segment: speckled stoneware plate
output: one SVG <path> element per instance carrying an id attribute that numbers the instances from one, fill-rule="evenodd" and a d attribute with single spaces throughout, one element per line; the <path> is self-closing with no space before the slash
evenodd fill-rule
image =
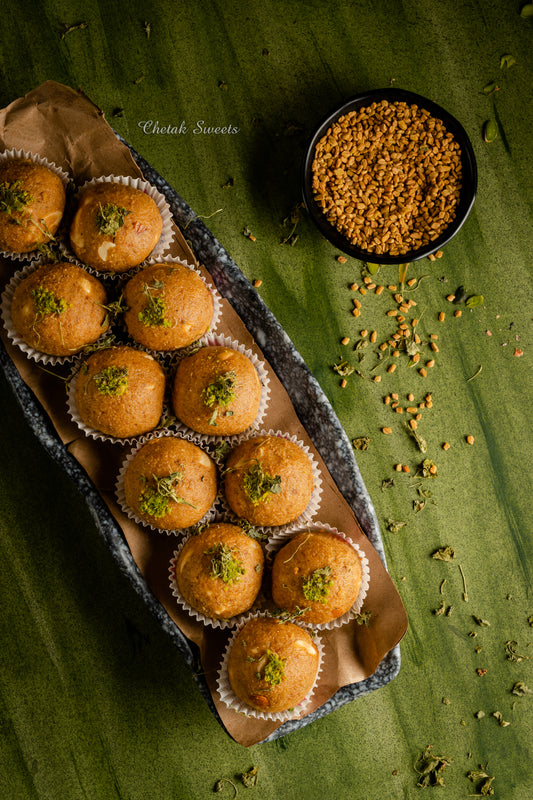
<path id="1" fill-rule="evenodd" d="M 187 228 L 187 237 L 199 261 L 205 265 L 221 295 L 229 301 L 254 338 L 290 396 L 294 408 L 342 494 L 355 514 L 365 533 L 386 567 L 384 550 L 376 514 L 355 460 L 350 442 L 326 397 L 287 335 L 235 263 L 195 213 L 147 162 L 128 146 L 133 157 L 147 180 L 163 194 L 177 223 Z M 63 468 L 79 488 L 86 500 L 98 528 L 120 569 L 124 572 L 162 627 L 176 644 L 190 668 L 202 694 L 216 718 L 220 721 L 205 679 L 196 668 L 199 662 L 198 648 L 187 639 L 153 595 L 135 562 L 121 530 L 84 470 L 63 446 L 42 406 L 20 377 L 18 371 L 2 346 L 0 350 L 0 364 L 16 395 L 28 423 L 46 450 Z M 307 725 L 360 696 L 386 685 L 398 674 L 400 667 L 400 650 L 397 644 L 383 659 L 374 673 L 367 679 L 342 687 L 324 704 L 301 719 L 286 721 L 263 741 L 271 741 Z"/>

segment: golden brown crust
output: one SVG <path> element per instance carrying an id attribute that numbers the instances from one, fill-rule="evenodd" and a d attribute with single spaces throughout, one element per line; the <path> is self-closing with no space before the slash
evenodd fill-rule
<path id="1" fill-rule="evenodd" d="M 286 524 L 298 518 L 308 506 L 314 487 L 313 469 L 309 458 L 299 445 L 287 438 L 273 435 L 263 435 L 252 437 L 236 447 L 229 456 L 226 463 L 225 492 L 228 503 L 235 514 L 255 525 L 274 526 Z M 277 492 L 268 492 L 260 499 L 251 499 L 245 485 L 251 470 L 270 476 L 275 479 L 279 476 Z"/>
<path id="2" fill-rule="evenodd" d="M 356 550 L 343 538 L 331 532 L 325 531 L 303 531 L 290 539 L 275 556 L 272 571 L 272 598 L 279 608 L 293 612 L 298 608 L 307 610 L 300 618 L 308 623 L 319 624 L 326 623 L 341 616 L 351 608 L 358 596 L 362 578 L 362 566 Z M 304 582 L 310 579 L 314 571 L 327 569 L 331 572 L 326 578 L 327 582 L 331 581 L 322 600 L 311 600 L 304 591 Z"/>
<path id="3" fill-rule="evenodd" d="M 176 583 L 183 598 L 191 607 L 208 618 L 217 619 L 228 619 L 244 612 L 251 608 L 261 588 L 264 558 L 261 545 L 245 533 L 239 526 L 227 523 L 213 523 L 196 536 L 192 536 L 183 546 L 176 564 Z M 243 571 L 235 581 L 224 581 L 222 577 L 213 574 L 213 558 L 216 550 L 222 545 Z"/>
<path id="4" fill-rule="evenodd" d="M 75 254 L 79 260 L 100 271 L 115 273 L 121 273 L 139 264 L 149 256 L 160 238 L 163 224 L 161 215 L 154 200 L 145 192 L 128 185 L 110 182 L 102 182 L 87 187 L 81 194 L 70 227 L 70 242 Z M 110 204 L 128 210 L 123 219 L 123 224 L 113 235 L 100 232 L 97 223 L 97 216 L 100 208 Z"/>
<path id="5" fill-rule="evenodd" d="M 310 692 L 316 679 L 319 663 L 318 649 L 307 631 L 292 623 L 282 622 L 267 618 L 257 618 L 249 621 L 237 635 L 228 658 L 228 678 L 234 692 L 245 704 L 270 714 L 292 708 L 300 703 Z M 274 653 L 283 663 L 283 676 L 277 686 L 265 679 L 265 667 L 269 659 L 269 653 Z"/>
<path id="6" fill-rule="evenodd" d="M 20 210 L 0 210 L 0 250 L 16 253 L 30 252 L 40 245 L 49 241 L 56 233 L 64 213 L 66 196 L 63 184 L 59 176 L 50 169 L 31 160 L 13 158 L 0 163 L 0 184 L 12 184 L 20 181 L 20 189 L 29 193 L 30 201 Z"/>
<path id="7" fill-rule="evenodd" d="M 261 397 L 261 385 L 257 371 L 248 357 L 235 349 L 222 346 L 207 346 L 182 360 L 177 368 L 173 384 L 172 402 L 176 416 L 186 425 L 193 430 L 211 436 L 227 436 L 243 432 L 253 423 L 258 413 Z M 235 397 L 226 406 L 206 405 L 204 391 L 219 378 L 233 374 L 235 383 L 233 390 Z"/>
<path id="8" fill-rule="evenodd" d="M 98 279 L 73 263 L 44 264 L 24 278 L 14 291 L 11 306 L 11 315 L 14 329 L 27 344 L 40 352 L 56 356 L 71 356 L 87 345 L 96 341 L 108 328 L 107 314 L 104 307 L 107 301 L 106 291 Z M 54 304 L 46 314 L 46 297 Z M 60 311 L 53 311 L 54 307 L 64 309 Z M 40 302 L 39 298 L 44 298 L 44 302 Z"/>
<path id="9" fill-rule="evenodd" d="M 215 500 L 217 491 L 217 477 L 216 466 L 206 452 L 192 442 L 173 436 L 164 436 L 147 442 L 134 456 L 127 467 L 124 478 L 124 491 L 127 504 L 140 519 L 161 530 L 169 530 L 186 528 L 198 522 L 212 506 Z M 142 500 L 154 495 L 156 488 L 154 477 L 167 478 L 172 475 L 176 476 L 172 483 L 172 488 L 179 501 L 169 498 L 164 514 L 150 514 Z"/>
<path id="10" fill-rule="evenodd" d="M 137 436 L 152 430 L 158 425 L 162 414 L 165 385 L 165 375 L 162 368 L 155 359 L 148 354 L 127 346 L 120 346 L 94 352 L 81 367 L 76 380 L 75 393 L 75 403 L 79 416 L 87 426 L 115 438 L 125 438 Z M 114 367 L 127 371 L 127 386 L 123 394 L 115 395 L 102 393 L 98 388 L 95 377 L 101 375 L 102 371 Z"/>
<path id="11" fill-rule="evenodd" d="M 133 339 L 151 350 L 168 351 L 188 346 L 207 332 L 213 319 L 214 303 L 212 295 L 204 282 L 196 272 L 181 264 L 153 264 L 135 274 L 127 283 L 124 290 L 124 298 L 128 309 L 124 315 L 124 320 Z M 162 315 L 157 324 L 149 324 L 154 300 L 162 310 Z"/>

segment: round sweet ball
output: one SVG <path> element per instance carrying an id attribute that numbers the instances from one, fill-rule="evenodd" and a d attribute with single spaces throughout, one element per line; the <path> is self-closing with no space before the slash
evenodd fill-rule
<path id="1" fill-rule="evenodd" d="M 235 349 L 223 346 L 207 346 L 186 357 L 179 364 L 173 381 L 172 400 L 175 414 L 183 423 L 196 432 L 212 436 L 226 436 L 241 433 L 251 426 L 257 416 L 260 404 L 262 387 L 256 368 L 246 355 Z"/>
<path id="2" fill-rule="evenodd" d="M 296 520 L 306 509 L 310 501 L 314 486 L 313 470 L 310 460 L 302 448 L 291 440 L 275 435 L 259 435 L 248 439 L 236 447 L 227 458 L 224 483 L 227 502 L 234 513 L 254 525 L 265 526 L 279 526 Z"/>
<path id="3" fill-rule="evenodd" d="M 293 612 L 297 609 L 306 609 L 300 618 L 304 621 L 313 624 L 327 623 L 345 614 L 352 606 L 356 600 L 360 590 L 362 579 L 362 565 L 358 554 L 348 541 L 332 532 L 321 530 L 317 531 L 303 531 L 294 536 L 276 554 L 272 569 L 272 597 L 275 604 L 281 609 Z"/>
<path id="4" fill-rule="evenodd" d="M 248 706 L 267 713 L 276 713 L 295 707 L 306 698 L 315 683 L 319 666 L 319 651 L 309 633 L 294 623 L 283 622 L 268 618 L 258 617 L 245 624 L 235 638 L 228 659 L 228 680 L 235 695 Z"/>
<path id="5" fill-rule="evenodd" d="M 208 618 L 226 620 L 245 612 L 251 608 L 261 588 L 264 560 L 262 548 L 258 541 L 250 537 L 240 526 L 227 523 L 213 523 L 196 535 L 189 538 L 182 548 L 176 563 L 175 573 L 176 583 L 183 598 L 191 607 Z"/>
<path id="6" fill-rule="evenodd" d="M 40 266 L 21 281 L 14 291 L 11 304 L 11 316 L 14 329 L 25 343 L 39 352 L 59 357 L 72 356 L 86 346 L 96 341 L 108 328 L 109 324 L 106 310 L 107 296 L 105 289 L 97 278 L 76 265 L 67 263 L 56 263 Z"/>
<path id="7" fill-rule="evenodd" d="M 72 249 L 79 260 L 97 270 L 109 273 L 121 273 L 139 264 L 149 256 L 159 240 L 162 230 L 162 218 L 156 203 L 147 193 L 131 186 L 112 182 L 101 182 L 89 186 L 81 192 L 71 223 L 69 232 Z"/>
<path id="8" fill-rule="evenodd" d="M 63 183 L 59 176 L 49 168 L 30 159 L 18 158 L 9 158 L 0 163 L 0 250 L 15 253 L 26 253 L 51 240 L 58 229 L 64 213 L 66 197 Z"/>
<path id="9" fill-rule="evenodd" d="M 130 336 L 136 341 L 151 350 L 169 351 L 188 346 L 206 333 L 209 329 L 213 318 L 214 308 L 213 296 L 204 282 L 196 272 L 182 264 L 153 264 L 136 273 L 127 283 L 124 289 L 124 298 L 127 308 L 124 318 Z"/>
<path id="10" fill-rule="evenodd" d="M 195 524 L 207 513 L 215 501 L 217 492 L 217 477 L 216 466 L 208 454 L 192 442 L 173 436 L 166 436 L 148 441 L 135 454 L 127 466 L 124 477 L 124 493 L 127 504 L 139 519 L 161 530 L 183 529 Z"/>
<path id="11" fill-rule="evenodd" d="M 77 375 L 74 395 L 76 408 L 81 420 L 89 427 L 113 438 L 126 438 L 138 436 L 154 429 L 162 417 L 165 388 L 165 374 L 159 363 L 147 353 L 125 346 L 118 346 L 96 351 L 83 363 Z"/>

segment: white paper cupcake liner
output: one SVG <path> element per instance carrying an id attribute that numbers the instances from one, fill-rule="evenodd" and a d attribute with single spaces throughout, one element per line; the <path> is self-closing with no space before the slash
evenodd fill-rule
<path id="1" fill-rule="evenodd" d="M 358 554 L 362 569 L 362 577 L 360 589 L 357 597 L 351 608 L 343 615 L 326 623 L 308 623 L 302 618 L 297 621 L 304 627 L 320 630 L 331 630 L 342 626 L 349 622 L 360 613 L 369 588 L 370 576 L 369 561 L 361 547 L 344 533 L 326 523 L 316 522 L 303 527 L 295 525 L 285 530 L 274 532 L 269 538 L 265 546 L 266 555 L 273 557 L 293 536 L 306 531 L 311 532 L 321 530 L 333 533 L 351 545 Z"/>
<path id="2" fill-rule="evenodd" d="M 316 514 L 320 506 L 322 495 L 322 482 L 321 473 L 317 462 L 309 447 L 295 436 L 283 431 L 270 429 L 247 432 L 235 437 L 231 443 L 231 450 L 251 438 L 262 436 L 277 436 L 288 439 L 299 446 L 307 456 L 311 464 L 313 475 L 313 490 L 307 507 L 298 518 L 290 522 L 277 526 L 253 526 L 268 532 L 272 530 L 281 532 L 296 526 L 302 526 L 310 522 Z M 221 498 L 221 504 L 228 515 L 237 518 L 229 505 L 223 492 Z"/>
<path id="3" fill-rule="evenodd" d="M 74 365 L 68 381 L 67 404 L 67 410 L 71 419 L 84 434 L 92 439 L 130 446 L 134 445 L 142 439 L 154 438 L 156 436 L 166 432 L 173 418 L 170 410 L 166 404 L 163 407 L 162 420 L 169 419 L 168 425 L 163 428 L 157 428 L 134 437 L 119 438 L 108 435 L 89 426 L 82 420 L 77 410 L 75 399 L 75 394 L 76 384 L 80 369 L 84 363 L 84 359 L 79 359 Z M 146 352 L 143 348 L 132 345 L 126 345 L 142 352 Z M 122 342 L 117 341 L 111 346 L 122 346 Z"/>
<path id="4" fill-rule="evenodd" d="M 12 149 L 4 151 L 0 154 L 0 162 L 10 159 L 29 159 L 42 166 L 46 167 L 56 174 L 61 180 L 65 188 L 66 188 L 70 180 L 69 174 L 60 167 L 46 158 L 30 151 L 25 151 L 21 149 L 12 148 Z M 0 255 L 18 261 L 31 261 L 43 257 L 41 252 L 37 247 L 35 250 L 22 253 L 16 253 L 8 251 L 0 251 Z M 61 239 L 59 236 L 59 241 L 61 245 Z"/>
<path id="5" fill-rule="evenodd" d="M 11 313 L 11 305 L 14 293 L 19 284 L 41 265 L 48 262 L 41 258 L 26 265 L 14 274 L 2 293 L 0 304 L 0 311 L 8 338 L 29 358 L 40 364 L 51 366 L 74 362 L 82 357 L 84 351 L 79 351 L 68 356 L 55 356 L 40 352 L 26 343 L 19 335 L 14 328 Z M 106 331 L 100 338 L 103 338 L 110 332 Z M 97 345 L 98 340 L 92 346 Z"/>
<path id="6" fill-rule="evenodd" d="M 270 379 L 264 362 L 260 360 L 256 354 L 242 344 L 221 333 L 211 332 L 200 339 L 195 346 L 177 356 L 175 361 L 176 365 L 185 357 L 200 347 L 209 346 L 222 346 L 233 349 L 248 357 L 257 371 L 261 386 L 261 397 L 257 415 L 251 426 L 244 433 L 225 436 L 210 435 L 195 433 L 202 441 L 216 444 L 221 441 L 227 441 L 230 445 L 241 439 L 243 435 L 250 435 L 260 427 L 266 414 L 270 397 Z M 176 418 L 175 427 L 179 430 L 189 431 L 193 430 Z"/>
<path id="7" fill-rule="evenodd" d="M 320 678 L 323 665 L 323 646 L 320 637 L 316 636 L 312 639 L 318 648 L 319 660 L 317 672 L 313 686 L 305 698 L 295 707 L 282 712 L 268 713 L 250 707 L 236 696 L 231 687 L 228 676 L 228 661 L 232 646 L 240 630 L 236 629 L 231 637 L 224 652 L 217 680 L 217 692 L 221 701 L 229 708 L 246 716 L 269 721 L 283 722 L 293 719 L 298 719 L 306 712 Z M 254 617 L 269 616 L 263 613 L 252 615 Z"/>
<path id="8" fill-rule="evenodd" d="M 99 276 L 112 276 L 116 278 L 121 278 L 132 275 L 141 266 L 147 266 L 151 261 L 161 259 L 174 240 L 174 232 L 172 226 L 172 218 L 168 204 L 163 194 L 148 182 L 142 179 L 129 176 L 122 176 L 108 175 L 92 179 L 80 186 L 76 196 L 90 186 L 100 183 L 117 183 L 138 189 L 149 195 L 155 202 L 161 215 L 163 223 L 161 236 L 151 253 L 141 264 L 122 272 L 99 270 L 84 263 L 79 260 L 72 249 L 69 242 L 60 242 L 61 249 L 69 259 L 82 266 Z"/>
<path id="9" fill-rule="evenodd" d="M 126 471 L 131 461 L 136 454 L 147 442 L 156 438 L 170 437 L 184 439 L 202 448 L 201 444 L 193 435 L 177 434 L 171 431 L 164 430 L 155 432 L 151 434 L 140 437 L 137 440 L 134 447 L 124 459 L 116 479 L 115 488 L 115 495 L 118 503 L 121 509 L 128 517 L 131 520 L 137 524 L 161 534 L 177 536 L 186 535 L 192 531 L 196 526 L 206 524 L 212 521 L 215 516 L 217 509 L 216 497 L 212 506 L 200 520 L 193 525 L 182 529 L 163 529 L 153 525 L 138 517 L 127 503 L 124 490 L 124 479 Z"/>
<path id="10" fill-rule="evenodd" d="M 139 265 L 126 273 L 122 273 L 120 277 L 126 278 L 124 283 L 144 267 L 150 266 L 170 264 L 180 264 L 194 272 L 201 279 L 213 298 L 213 315 L 208 332 L 201 337 L 195 342 L 185 348 L 181 348 L 177 350 L 163 351 L 159 351 L 144 347 L 146 352 L 171 361 L 175 357 L 176 353 L 185 353 L 192 348 L 195 348 L 204 343 L 205 338 L 210 335 L 217 329 L 220 322 L 222 310 L 222 300 L 218 291 L 215 286 L 208 282 L 198 269 L 179 257 L 170 256 L 167 258 L 161 258 Z"/>
<path id="11" fill-rule="evenodd" d="M 223 629 L 239 627 L 254 616 L 254 605 L 247 611 L 227 619 L 218 619 L 207 617 L 188 604 L 181 594 L 178 587 L 175 576 L 175 569 L 181 550 L 194 533 L 190 532 L 180 543 L 174 552 L 169 565 L 169 582 L 172 594 L 178 604 L 193 618 L 205 625 L 214 628 Z M 209 522 L 215 521 L 213 517 Z"/>

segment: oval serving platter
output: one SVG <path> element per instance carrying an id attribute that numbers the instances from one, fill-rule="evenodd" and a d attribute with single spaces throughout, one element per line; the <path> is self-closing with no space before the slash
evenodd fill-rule
<path id="1" fill-rule="evenodd" d="M 324 393 L 285 332 L 236 264 L 201 220 L 173 188 L 134 150 L 118 135 L 114 134 L 119 142 L 127 148 L 144 177 L 164 195 L 176 224 L 187 231 L 187 240 L 196 257 L 210 274 L 218 291 L 230 304 L 260 348 L 286 391 L 299 419 L 339 490 L 386 569 L 386 560 L 377 517 L 359 470 L 348 438 Z M 161 626 L 169 635 L 191 669 L 200 691 L 218 721 L 224 727 L 205 677 L 197 668 L 200 658 L 199 646 L 188 639 L 155 596 L 133 557 L 122 530 L 84 469 L 65 447 L 42 405 L 21 376 L 3 345 L 0 349 L 0 364 L 22 409 L 25 419 L 47 452 L 66 472 L 82 493 L 95 522 L 115 561 Z M 341 687 L 325 702 L 302 718 L 285 722 L 260 741 L 271 741 L 307 725 L 349 702 L 388 683 L 398 674 L 400 667 L 400 648 L 398 643 L 387 652 L 369 677 Z"/>

